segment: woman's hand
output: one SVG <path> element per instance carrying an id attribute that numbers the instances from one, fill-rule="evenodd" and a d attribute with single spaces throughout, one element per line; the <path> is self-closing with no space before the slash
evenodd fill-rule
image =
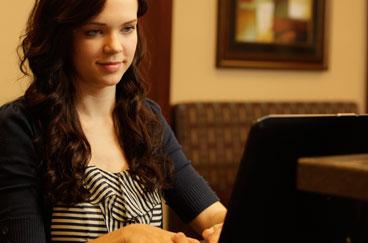
<path id="1" fill-rule="evenodd" d="M 180 232 L 175 234 L 174 235 L 172 238 L 173 242 L 176 243 L 199 243 L 199 241 L 195 239 L 188 237 L 186 237 L 184 233 Z"/>
<path id="2" fill-rule="evenodd" d="M 223 224 L 221 223 L 219 224 L 217 224 L 203 231 L 202 235 L 205 241 L 209 243 L 216 243 L 220 240 L 219 239 L 221 232 Z"/>
<path id="3" fill-rule="evenodd" d="M 168 231 L 164 230 L 160 228 L 149 225 L 143 224 L 131 224 L 114 231 L 89 242 L 90 243 L 152 243 L 199 243 L 199 241 L 195 239 L 186 236 L 182 233 L 175 233 Z"/>

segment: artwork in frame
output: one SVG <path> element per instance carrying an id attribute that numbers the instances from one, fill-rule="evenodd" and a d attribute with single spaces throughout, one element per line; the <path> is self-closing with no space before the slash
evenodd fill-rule
<path id="1" fill-rule="evenodd" d="M 327 66 L 328 41 L 327 38 L 327 0 L 218 0 L 218 16 L 217 57 L 216 63 L 217 67 L 263 68 L 282 69 L 293 69 L 326 70 Z"/>

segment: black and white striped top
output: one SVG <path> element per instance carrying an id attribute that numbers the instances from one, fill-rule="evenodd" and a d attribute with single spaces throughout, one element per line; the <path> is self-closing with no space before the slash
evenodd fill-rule
<path id="1" fill-rule="evenodd" d="M 157 190 L 151 193 L 144 192 L 142 185 L 139 184 L 139 179 L 135 179 L 126 171 L 114 173 L 104 171 L 94 166 L 89 166 L 86 172 L 85 187 L 91 194 L 91 201 L 71 206 L 57 205 L 53 209 L 51 224 L 51 238 L 53 242 L 85 242 L 98 237 L 109 232 L 116 230 L 129 224 L 140 223 L 153 225 L 158 227 L 162 227 L 162 207 L 160 194 Z"/>

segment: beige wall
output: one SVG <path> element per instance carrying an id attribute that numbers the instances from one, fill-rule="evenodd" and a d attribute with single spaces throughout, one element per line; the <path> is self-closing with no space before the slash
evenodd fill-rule
<path id="1" fill-rule="evenodd" d="M 365 0 L 330 0 L 331 4 L 330 23 L 330 69 L 324 72 L 307 71 L 288 71 L 215 69 L 215 49 L 217 0 L 174 0 L 172 66 L 171 103 L 195 100 L 337 100 L 353 100 L 363 107 L 365 98 Z M 1 75 L 0 90 L 0 104 L 5 102 L 21 94 L 26 86 L 26 82 L 16 80 L 21 76 L 17 68 L 17 59 L 15 49 L 18 42 L 18 37 L 22 30 L 33 0 L 21 0 L 22 4 L 18 1 L 0 1 L 0 8 L 3 12 L 0 16 L 0 25 L 2 32 L 7 34 L 0 41 L 0 71 Z"/>
<path id="2" fill-rule="evenodd" d="M 22 94 L 27 84 L 24 80 L 19 80 L 22 76 L 17 67 L 18 61 L 16 53 L 16 48 L 19 42 L 19 36 L 24 28 L 25 22 L 29 11 L 30 11 L 33 0 L 18 0 L 14 1 L 0 1 L 0 9 L 2 10 L 0 16 L 0 28 L 2 32 L 2 35 L 0 39 L 0 72 L 1 76 L 0 85 L 0 104 L 10 100 Z"/>
<path id="3" fill-rule="evenodd" d="M 351 100 L 357 102 L 362 108 L 365 98 L 365 18 L 366 0 L 330 0 L 330 55 L 329 70 L 324 72 L 316 71 L 288 71 L 216 69 L 215 64 L 216 26 L 217 0 L 174 0 L 174 10 L 172 62 L 172 72 L 171 103 L 195 100 L 303 100 Z"/>

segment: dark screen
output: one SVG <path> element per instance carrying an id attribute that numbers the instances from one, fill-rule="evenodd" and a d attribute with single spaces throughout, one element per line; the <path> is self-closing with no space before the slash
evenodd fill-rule
<path id="1" fill-rule="evenodd" d="M 303 157 L 364 153 L 368 153 L 368 116 L 343 116 L 299 117 L 275 117 L 271 116 L 256 123 L 251 129 L 234 186 L 220 242 L 226 243 L 235 242 L 264 243 L 274 242 L 293 243 L 317 243 L 368 242 L 367 206 L 365 202 L 357 201 L 352 199 L 301 191 L 296 189 L 297 159 Z"/>

